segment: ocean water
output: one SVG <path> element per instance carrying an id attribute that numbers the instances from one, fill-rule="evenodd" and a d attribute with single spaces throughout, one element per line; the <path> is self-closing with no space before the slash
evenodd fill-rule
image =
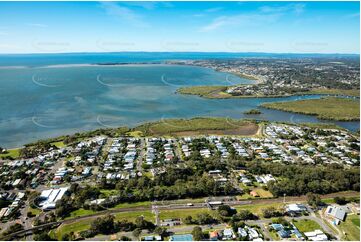
<path id="1" fill-rule="evenodd" d="M 313 98 L 319 98 L 319 96 L 298 96 L 282 98 L 212 99 L 205 99 L 195 96 L 176 94 L 176 89 L 183 86 L 206 85 L 230 85 L 242 83 L 252 83 L 252 81 L 224 73 L 217 72 L 207 68 L 161 64 L 164 59 L 176 59 L 169 55 L 158 59 L 148 55 L 132 58 L 99 55 L 98 59 L 95 55 L 88 59 L 82 55 L 72 58 L 67 55 L 60 55 L 49 57 L 34 55 L 24 56 L 18 55 L 7 60 L 5 56 L 0 56 L 0 101 L 1 105 L 0 116 L 0 146 L 9 148 L 16 147 L 39 139 L 53 137 L 97 128 L 125 126 L 133 127 L 144 122 L 162 120 L 169 118 L 187 118 L 199 116 L 215 116 L 235 118 L 252 118 L 276 121 L 305 122 L 323 122 L 312 116 L 295 114 L 273 110 L 262 109 L 263 114 L 252 116 L 243 114 L 244 111 L 255 108 L 262 103 L 267 102 Z M 146 62 L 156 62 L 160 64 L 134 64 L 114 66 L 96 65 L 86 65 L 99 62 L 125 62 L 129 63 Z M 359 122 L 331 122 L 352 130 L 359 129 Z"/>

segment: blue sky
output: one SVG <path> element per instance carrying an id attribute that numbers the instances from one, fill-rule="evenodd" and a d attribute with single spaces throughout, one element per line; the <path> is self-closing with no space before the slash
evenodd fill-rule
<path id="1" fill-rule="evenodd" d="M 210 51 L 243 52 L 310 53 L 359 53 L 360 19 L 360 9 L 359 2 L 0 2 L 0 53 L 38 53 L 61 52 L 105 52 L 128 51 Z"/>

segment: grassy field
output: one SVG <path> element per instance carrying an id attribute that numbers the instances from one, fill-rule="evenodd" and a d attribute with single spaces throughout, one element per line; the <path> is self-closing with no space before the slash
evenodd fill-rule
<path id="1" fill-rule="evenodd" d="M 151 202 L 136 202 L 134 203 L 121 203 L 112 208 L 109 209 L 109 211 L 116 209 L 125 208 L 132 208 L 146 206 L 151 206 Z M 98 213 L 98 211 L 89 210 L 81 208 L 71 212 L 67 219 L 71 218 L 80 217 L 84 216 Z"/>
<path id="2" fill-rule="evenodd" d="M 50 144 L 53 145 L 54 145 L 58 148 L 62 148 L 66 146 L 63 141 L 57 141 L 59 142 L 54 142 Z"/>
<path id="3" fill-rule="evenodd" d="M 191 87 L 183 87 L 178 89 L 177 92 L 177 93 L 189 95 L 196 95 L 201 97 L 210 98 L 228 98 L 233 96 L 225 92 L 227 90 L 227 86 L 193 86 Z"/>
<path id="4" fill-rule="evenodd" d="M 345 234 L 344 238 L 345 240 L 354 241 L 360 241 L 360 216 L 358 215 L 348 215 L 345 222 L 341 222 L 341 223 L 339 226 L 339 227 Z"/>
<path id="5" fill-rule="evenodd" d="M 143 218 L 154 223 L 155 221 L 155 215 L 149 210 L 145 210 L 147 211 L 139 211 L 125 212 L 121 212 L 114 215 L 116 220 L 121 220 L 125 219 L 129 221 L 135 221 L 136 218 L 140 216 L 141 216 L 145 217 Z"/>
<path id="6" fill-rule="evenodd" d="M 262 209 L 266 208 L 273 207 L 277 209 L 278 209 L 282 208 L 282 204 L 278 203 L 266 203 L 264 204 L 250 204 L 234 206 L 237 210 L 237 211 L 244 210 L 248 210 L 253 213 L 259 216 L 260 217 L 262 217 Z"/>
<path id="7" fill-rule="evenodd" d="M 52 235 L 59 240 L 61 240 L 62 236 L 71 232 L 73 232 L 76 234 L 82 231 L 89 229 L 91 224 L 95 219 L 96 218 L 91 218 L 87 219 L 82 219 L 72 223 L 64 224 L 63 224 L 56 229 Z M 122 212 L 114 214 L 115 218 L 117 221 L 125 219 L 129 221 L 134 221 L 136 218 L 143 215 L 146 220 L 154 222 L 154 214 L 147 210 L 148 211 L 142 211 Z M 89 211 L 91 210 L 83 210 L 83 215 Z"/>
<path id="8" fill-rule="evenodd" d="M 304 93 L 305 94 L 321 94 L 338 95 L 351 96 L 355 96 L 359 97 L 360 95 L 360 90 L 356 89 L 347 90 L 339 89 L 324 89 L 318 88 L 320 89 L 313 89 L 309 91 Z"/>
<path id="9" fill-rule="evenodd" d="M 66 218 L 72 218 L 84 216 L 88 215 L 95 214 L 97 211 L 82 209 L 84 208 L 79 208 L 81 209 L 78 209 L 70 213 L 70 216 Z"/>
<path id="10" fill-rule="evenodd" d="M 140 131 L 130 131 L 132 132 L 128 132 L 125 134 L 133 137 L 138 138 L 143 136 L 143 133 Z"/>
<path id="11" fill-rule="evenodd" d="M 151 202 L 147 201 L 143 202 L 139 202 L 129 203 L 121 203 L 115 206 L 114 208 L 132 208 L 136 207 L 149 206 L 149 207 L 151 206 Z"/>
<path id="12" fill-rule="evenodd" d="M 304 233 L 305 232 L 309 232 L 313 231 L 317 229 L 321 229 L 321 226 L 316 222 L 312 220 L 305 219 L 299 220 L 298 220 L 292 223 L 297 227 L 299 231 Z"/>
<path id="13" fill-rule="evenodd" d="M 16 148 L 18 149 L 9 149 L 8 148 L 7 153 L 3 154 L 0 154 L 0 159 L 3 158 L 7 157 L 8 156 L 12 157 L 14 159 L 18 158 L 20 154 L 20 148 Z"/>
<path id="14" fill-rule="evenodd" d="M 304 114 L 315 115 L 321 119 L 345 121 L 359 120 L 360 112 L 360 105 L 359 100 L 355 100 L 342 98 L 329 97 L 327 98 L 316 99 L 306 100 L 301 100 L 285 102 L 281 102 L 265 103 L 261 105 L 262 107 Z"/>
<path id="15" fill-rule="evenodd" d="M 134 129 L 140 131 L 144 134 L 148 136 L 154 135 L 157 136 L 163 136 L 167 135 L 178 136 L 203 135 L 210 134 L 237 135 L 253 135 L 257 133 L 258 129 L 258 125 L 250 121 L 224 118 L 198 117 L 199 118 L 187 119 L 167 119 L 151 123 L 144 124 L 139 126 Z"/>
<path id="16" fill-rule="evenodd" d="M 162 210 L 159 214 L 159 218 L 162 219 L 169 219 L 174 218 L 172 219 L 178 218 L 183 219 L 187 217 L 187 216 L 191 216 L 194 218 L 197 214 L 204 213 L 210 213 L 211 215 L 211 211 L 209 209 L 205 208 L 201 208 L 199 209 L 194 209 L 170 210 Z"/>
<path id="17" fill-rule="evenodd" d="M 272 193 L 261 188 L 255 188 L 257 189 L 253 189 L 253 191 L 256 191 L 258 195 L 262 198 L 269 198 L 273 197 Z"/>
<path id="18" fill-rule="evenodd" d="M 79 220 L 79 221 L 72 223 L 67 224 L 63 224 L 57 228 L 53 234 L 57 240 L 62 240 L 62 236 L 65 234 L 69 234 L 70 232 L 74 232 L 75 234 L 81 231 L 86 230 L 90 228 L 91 221 L 94 221 L 92 220 Z"/>

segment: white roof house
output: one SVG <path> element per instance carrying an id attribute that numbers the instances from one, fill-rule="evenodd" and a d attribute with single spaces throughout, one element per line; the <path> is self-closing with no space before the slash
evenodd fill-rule
<path id="1" fill-rule="evenodd" d="M 39 203 L 39 206 L 42 207 L 43 210 L 54 209 L 56 205 L 56 202 L 62 198 L 67 190 L 70 189 L 67 187 L 64 187 L 56 189 L 51 189 L 42 191 L 39 198 L 43 200 L 43 201 Z"/>
<path id="2" fill-rule="evenodd" d="M 306 232 L 304 233 L 305 235 L 308 239 L 308 240 L 317 241 L 327 241 L 328 239 L 327 235 L 326 235 L 320 230 L 316 230 L 311 232 Z"/>
<path id="3" fill-rule="evenodd" d="M 328 206 L 326 210 L 326 215 L 330 216 L 341 221 L 343 221 L 345 219 L 346 215 L 346 211 L 343 207 L 337 206 Z"/>

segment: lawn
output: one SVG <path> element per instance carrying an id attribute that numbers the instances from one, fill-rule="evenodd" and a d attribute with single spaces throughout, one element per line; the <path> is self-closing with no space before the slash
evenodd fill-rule
<path id="1" fill-rule="evenodd" d="M 307 219 L 303 219 L 301 220 L 297 220 L 293 222 L 296 227 L 297 227 L 299 231 L 304 233 L 305 232 L 309 232 L 313 231 L 317 229 L 321 229 L 321 226 L 316 222 L 312 220 Z"/>
<path id="2" fill-rule="evenodd" d="M 128 208 L 141 207 L 146 206 L 150 207 L 151 206 L 151 202 L 147 201 L 143 202 L 139 202 L 129 203 L 121 203 L 115 206 L 114 208 Z"/>
<path id="3" fill-rule="evenodd" d="M 6 153 L 2 154 L 0 154 L 0 158 L 4 158 L 8 156 L 9 156 L 14 159 L 18 158 L 20 155 L 20 148 L 15 148 L 17 149 L 8 149 Z"/>
<path id="4" fill-rule="evenodd" d="M 260 217 L 262 217 L 262 209 L 266 208 L 273 207 L 277 209 L 280 209 L 282 206 L 282 204 L 278 203 L 266 203 L 264 204 L 250 204 L 234 206 L 237 210 L 237 211 L 242 210 L 248 210 L 253 213 L 259 216 Z"/>
<path id="5" fill-rule="evenodd" d="M 152 123 L 148 123 L 138 126 L 134 130 L 142 131 L 143 134 L 147 136 L 157 136 L 174 135 L 182 136 L 199 135 L 212 134 L 235 135 L 255 135 L 258 130 L 258 125 L 253 122 L 248 121 L 244 120 L 234 119 L 221 118 L 201 117 L 196 118 L 188 119 L 166 119 Z"/>
<path id="6" fill-rule="evenodd" d="M 360 114 L 360 104 L 359 100 L 348 99 L 346 98 L 326 97 L 328 98 L 314 99 L 304 100 L 300 100 L 285 102 L 281 102 L 265 103 L 261 105 L 262 107 L 284 111 L 312 115 L 316 115 L 320 119 L 333 120 L 344 121 L 348 121 L 359 120 Z"/>
<path id="7" fill-rule="evenodd" d="M 360 218 L 358 215 L 357 217 L 351 218 L 351 222 L 356 226 L 360 227 Z"/>
<path id="8" fill-rule="evenodd" d="M 155 221 L 155 215 L 149 210 L 145 210 L 147 211 L 138 211 L 126 212 L 122 212 L 114 214 L 116 220 L 121 220 L 125 219 L 129 221 L 135 221 L 136 218 L 140 216 L 143 216 L 145 220 L 146 220 L 150 221 L 154 223 Z"/>
<path id="9" fill-rule="evenodd" d="M 345 221 L 340 223 L 339 227 L 345 234 L 344 238 L 345 240 L 354 241 L 360 241 L 360 216 L 358 215 L 348 215 Z"/>
<path id="10" fill-rule="evenodd" d="M 195 218 L 197 214 L 204 213 L 210 213 L 210 210 L 205 208 L 202 208 L 198 209 L 193 209 L 169 210 L 161 210 L 159 214 L 159 218 L 162 219 L 169 219 L 173 218 L 173 219 L 177 218 L 182 219 L 186 218 L 187 216 L 191 216 L 194 218 Z"/>
<path id="11" fill-rule="evenodd" d="M 82 209 L 84 208 L 79 208 L 81 209 L 78 209 L 74 211 L 71 212 L 69 217 L 66 218 L 71 218 L 80 217 L 93 214 L 97 213 L 97 211 Z"/>
<path id="12" fill-rule="evenodd" d="M 324 198 L 326 199 L 321 199 L 322 202 L 328 204 L 334 203 L 334 199 L 332 198 Z"/>

